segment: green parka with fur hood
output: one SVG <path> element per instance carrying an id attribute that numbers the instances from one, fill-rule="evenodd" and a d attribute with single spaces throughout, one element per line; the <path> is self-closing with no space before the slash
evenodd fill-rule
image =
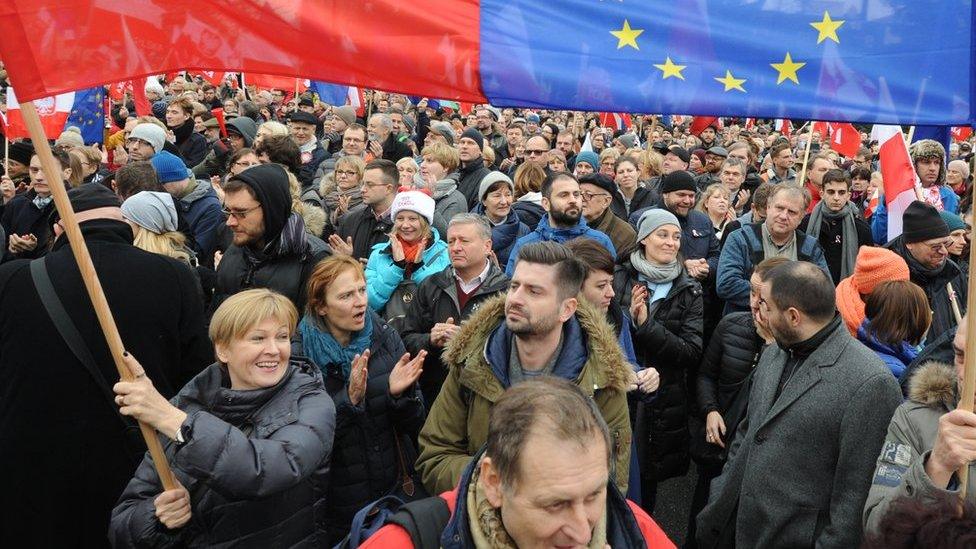
<path id="1" fill-rule="evenodd" d="M 425 487 L 432 493 L 442 493 L 455 487 L 465 467 L 487 440 L 489 411 L 509 384 L 507 370 L 512 335 L 504 327 L 505 294 L 485 302 L 467 321 L 446 349 L 444 360 L 450 371 L 419 435 L 420 453 L 417 463 Z M 553 374 L 576 382 L 582 390 L 593 398 L 608 425 L 612 439 L 616 482 L 622 493 L 626 493 L 629 467 L 631 436 L 627 398 L 627 389 L 633 373 L 620 348 L 615 333 L 602 314 L 581 301 L 575 315 L 563 324 L 563 345 Z"/>

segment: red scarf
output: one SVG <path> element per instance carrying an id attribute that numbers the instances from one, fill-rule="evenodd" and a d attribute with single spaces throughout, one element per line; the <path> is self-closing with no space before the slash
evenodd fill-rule
<path id="1" fill-rule="evenodd" d="M 409 264 L 415 263 L 420 253 L 422 253 L 421 247 L 422 239 L 419 239 L 412 243 L 405 242 L 398 234 L 396 237 L 399 241 L 403 249 L 404 253 L 405 262 Z"/>

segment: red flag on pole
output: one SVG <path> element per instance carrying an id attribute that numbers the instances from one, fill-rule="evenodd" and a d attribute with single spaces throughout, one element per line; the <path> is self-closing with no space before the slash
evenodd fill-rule
<path id="1" fill-rule="evenodd" d="M 691 124 L 689 130 L 692 135 L 699 136 L 703 130 L 711 126 L 718 128 L 722 127 L 718 118 L 718 117 L 695 116 Z"/>
<path id="2" fill-rule="evenodd" d="M 951 132 L 953 140 L 958 141 L 963 141 L 969 138 L 973 133 L 973 128 L 969 126 L 958 126 L 952 128 Z"/>
<path id="3" fill-rule="evenodd" d="M 831 129 L 831 124 L 827 122 L 821 121 L 817 121 L 812 124 L 812 131 L 819 134 L 823 138 L 827 137 L 830 133 Z"/>
<path id="4" fill-rule="evenodd" d="M 147 97 L 145 89 L 145 82 L 140 82 L 142 83 L 132 85 L 133 97 L 136 112 L 138 116 L 148 116 L 152 115 L 152 110 L 151 105 Z"/>
<path id="5" fill-rule="evenodd" d="M 220 133 L 222 137 L 227 137 L 226 125 L 226 121 L 224 111 L 222 107 L 220 108 L 215 108 L 211 111 L 218 123 L 220 129 Z"/>
<path id="6" fill-rule="evenodd" d="M 916 175 L 902 131 L 900 126 L 889 126 L 875 125 L 871 135 L 877 136 L 880 146 L 879 157 L 884 189 L 885 201 L 888 212 L 888 241 L 892 240 L 902 233 L 902 220 L 903 214 L 908 205 L 917 199 L 915 191 Z"/>
<path id="7" fill-rule="evenodd" d="M 853 158 L 857 153 L 861 146 L 860 135 L 859 131 L 850 123 L 835 123 L 830 125 L 832 130 L 831 141 L 831 148 L 848 158 Z"/>

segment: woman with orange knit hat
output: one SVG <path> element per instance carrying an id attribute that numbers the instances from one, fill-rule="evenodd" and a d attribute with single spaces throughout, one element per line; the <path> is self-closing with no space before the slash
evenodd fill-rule
<path id="1" fill-rule="evenodd" d="M 885 248 L 862 246 L 858 254 L 853 274 L 841 280 L 836 289 L 837 307 L 851 335 L 856 338 L 858 329 L 865 319 L 865 299 L 880 282 L 899 280 L 909 280 L 909 271 L 907 263 L 901 256 Z"/>

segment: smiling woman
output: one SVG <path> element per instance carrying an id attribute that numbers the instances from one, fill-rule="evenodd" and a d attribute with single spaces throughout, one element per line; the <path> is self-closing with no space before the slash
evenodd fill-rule
<path id="1" fill-rule="evenodd" d="M 114 509 L 109 534 L 114 546 L 162 546 L 231 545 L 244 539 L 259 546 L 312 544 L 323 535 L 324 524 L 314 511 L 324 499 L 335 421 L 335 407 L 324 390 L 319 369 L 307 361 L 291 360 L 290 338 L 297 320 L 297 312 L 289 299 L 264 288 L 240 292 L 226 300 L 214 314 L 209 331 L 219 360 L 190 381 L 170 403 L 157 392 L 134 357 L 126 356 L 127 364 L 136 376 L 133 381 L 115 384 L 116 400 L 121 413 L 147 423 L 165 436 L 164 448 L 179 486 L 164 492 L 151 460 L 146 456 Z M 245 522 L 231 517 L 255 517 Z"/>

